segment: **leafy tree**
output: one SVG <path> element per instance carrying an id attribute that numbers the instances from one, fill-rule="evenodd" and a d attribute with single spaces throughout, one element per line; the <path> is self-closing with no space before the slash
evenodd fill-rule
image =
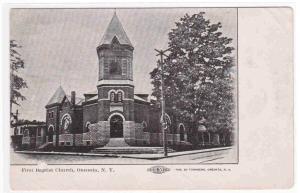
<path id="1" fill-rule="evenodd" d="M 176 28 L 172 29 L 169 34 L 169 49 L 170 53 L 167 58 L 163 61 L 164 90 L 166 106 L 167 110 L 178 119 L 184 122 L 195 132 L 200 124 L 206 126 L 211 132 L 219 131 L 226 132 L 232 130 L 234 125 L 234 102 L 233 91 L 234 80 L 233 73 L 234 62 L 231 54 L 234 48 L 230 46 L 232 39 L 224 36 L 219 30 L 223 26 L 219 23 L 212 24 L 209 20 L 204 18 L 204 11 L 191 16 L 187 14 L 176 23 Z M 154 88 L 153 95 L 160 99 L 161 79 L 160 81 L 161 69 L 161 64 L 158 62 L 159 67 L 154 69 L 150 74 Z"/>
<path id="2" fill-rule="evenodd" d="M 17 49 L 22 47 L 14 40 L 10 40 L 10 108 L 12 111 L 12 105 L 14 104 L 19 106 L 20 105 L 18 101 L 20 100 L 22 101 L 26 99 L 25 96 L 22 95 L 20 91 L 23 88 L 28 88 L 28 87 L 24 79 L 18 75 L 19 70 L 23 68 L 24 68 L 24 62 L 20 55 Z"/>

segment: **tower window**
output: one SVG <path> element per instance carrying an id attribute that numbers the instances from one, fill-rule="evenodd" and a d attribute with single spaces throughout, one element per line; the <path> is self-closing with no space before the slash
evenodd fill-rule
<path id="1" fill-rule="evenodd" d="M 122 73 L 121 65 L 120 64 L 117 60 L 113 60 L 112 62 L 111 60 L 110 67 L 110 74 L 115 75 L 121 75 Z"/>
<path id="2" fill-rule="evenodd" d="M 115 101 L 115 94 L 116 93 L 112 92 L 110 94 L 110 101 L 113 102 Z"/>
<path id="3" fill-rule="evenodd" d="M 122 93 L 120 90 L 117 95 L 118 95 L 118 102 L 122 102 L 123 98 Z"/>
<path id="4" fill-rule="evenodd" d="M 107 74 L 109 73 L 109 65 L 110 61 L 108 59 L 104 59 L 104 73 Z"/>
<path id="5" fill-rule="evenodd" d="M 127 61 L 127 59 L 122 59 L 122 76 L 126 75 Z"/>

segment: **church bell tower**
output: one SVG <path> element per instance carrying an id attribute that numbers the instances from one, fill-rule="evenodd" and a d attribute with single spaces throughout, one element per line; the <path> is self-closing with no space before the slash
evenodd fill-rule
<path id="1" fill-rule="evenodd" d="M 134 96 L 133 73 L 132 63 L 133 57 L 133 51 L 134 49 L 116 13 L 115 12 L 105 32 L 97 49 L 99 63 L 98 82 L 97 86 L 98 92 L 98 121 L 107 121 L 114 114 L 118 114 L 122 117 L 123 121 L 134 121 Z"/>

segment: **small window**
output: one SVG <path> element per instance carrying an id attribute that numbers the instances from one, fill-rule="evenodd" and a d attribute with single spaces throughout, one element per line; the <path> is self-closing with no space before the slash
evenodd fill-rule
<path id="1" fill-rule="evenodd" d="M 29 131 L 30 130 L 26 129 L 24 131 L 24 137 L 28 137 L 29 135 Z"/>
<path id="2" fill-rule="evenodd" d="M 37 128 L 37 136 L 41 136 L 41 128 Z"/>
<path id="3" fill-rule="evenodd" d="M 87 146 L 90 146 L 90 141 L 86 141 Z"/>
<path id="4" fill-rule="evenodd" d="M 52 111 L 53 112 L 49 112 L 48 116 L 49 118 L 53 118 L 54 116 L 54 112 Z"/>
<path id="5" fill-rule="evenodd" d="M 59 143 L 63 146 L 65 143 L 66 142 L 61 142 Z"/>
<path id="6" fill-rule="evenodd" d="M 107 74 L 109 73 L 109 61 L 110 63 L 109 59 L 104 59 L 104 73 Z"/>
<path id="7" fill-rule="evenodd" d="M 116 93 L 112 92 L 110 94 L 110 101 L 113 102 L 115 101 L 115 94 Z"/>
<path id="8" fill-rule="evenodd" d="M 53 134 L 54 132 L 54 128 L 51 124 L 48 128 L 48 132 Z"/>
<path id="9" fill-rule="evenodd" d="M 125 76 L 126 74 L 127 63 L 127 59 L 122 59 L 122 76 Z"/>
<path id="10" fill-rule="evenodd" d="M 70 146 L 72 144 L 70 142 L 66 142 L 66 145 Z"/>
<path id="11" fill-rule="evenodd" d="M 120 90 L 117 95 L 118 97 L 118 102 L 122 102 L 123 98 L 122 93 Z"/>
<path id="12" fill-rule="evenodd" d="M 89 122 L 90 121 L 86 122 L 86 131 L 89 132 L 89 127 L 91 123 Z"/>
<path id="13" fill-rule="evenodd" d="M 184 141 L 184 134 L 185 130 L 184 132 L 184 127 L 182 123 L 179 128 L 180 137 L 180 141 Z"/>

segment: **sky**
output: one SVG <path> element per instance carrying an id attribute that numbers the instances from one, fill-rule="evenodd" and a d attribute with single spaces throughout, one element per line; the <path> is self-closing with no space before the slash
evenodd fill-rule
<path id="1" fill-rule="evenodd" d="M 20 102 L 21 106 L 16 108 L 20 111 L 20 118 L 32 120 L 37 120 L 44 121 L 46 116 L 45 111 L 45 106 L 57 88 L 61 85 L 67 94 L 74 90 L 77 97 L 83 97 L 84 93 L 98 90 L 96 88 L 98 77 L 98 60 L 96 50 L 108 24 L 113 16 L 115 9 L 12 9 L 10 13 L 10 39 L 16 40 L 22 47 L 19 51 L 25 63 L 25 69 L 19 71 L 19 75 L 25 79 L 29 88 L 21 90 L 27 100 Z M 152 87 L 149 73 L 156 67 L 158 58 L 155 53 L 154 49 L 167 49 L 168 45 L 168 32 L 175 27 L 175 23 L 187 13 L 190 15 L 204 11 L 206 13 L 204 17 L 214 23 L 221 22 L 223 35 L 228 37 L 233 38 L 232 46 L 236 48 L 237 40 L 237 13 L 235 8 L 155 8 L 149 9 L 117 9 L 116 12 L 130 40 L 134 47 L 133 64 L 133 76 L 135 88 L 135 93 L 151 94 Z M 232 55 L 236 56 L 236 49 Z"/>

